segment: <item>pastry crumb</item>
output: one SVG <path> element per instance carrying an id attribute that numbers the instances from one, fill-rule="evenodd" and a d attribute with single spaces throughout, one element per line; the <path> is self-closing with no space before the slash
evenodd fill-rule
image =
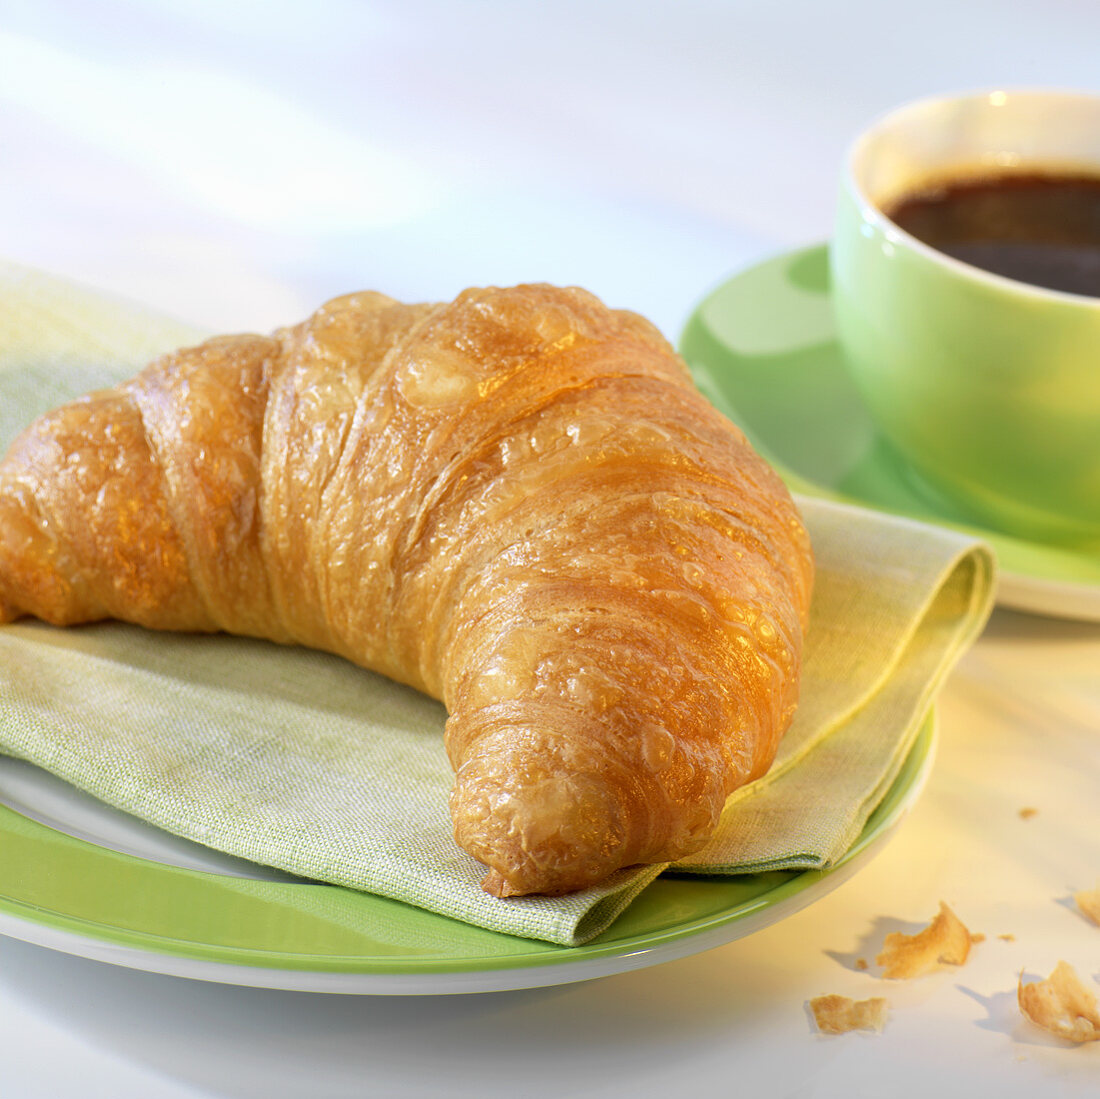
<path id="1" fill-rule="evenodd" d="M 855 960 L 854 966 L 857 970 L 864 971 L 868 969 L 868 961 L 864 958 L 860 957 Z"/>
<path id="2" fill-rule="evenodd" d="M 1012 942 L 1016 941 L 1016 936 L 1012 933 L 1002 933 L 997 936 L 999 940 L 1007 942 Z"/>
<path id="3" fill-rule="evenodd" d="M 888 1003 L 884 997 L 874 997 L 859 1001 L 835 993 L 810 999 L 809 1004 L 819 1031 L 828 1034 L 841 1034 L 856 1030 L 868 1030 L 880 1034 L 886 1022 Z"/>
<path id="4" fill-rule="evenodd" d="M 1039 810 L 1034 807 L 1024 807 L 1018 810 L 1018 814 L 1021 819 L 1027 820 L 1033 818 L 1038 814 Z"/>
<path id="5" fill-rule="evenodd" d="M 912 936 L 893 931 L 885 937 L 883 950 L 876 958 L 876 962 L 884 968 L 883 976 L 888 979 L 906 979 L 932 972 L 940 962 L 958 966 L 966 963 L 972 943 L 978 941 L 945 903 L 941 901 L 938 914 L 926 928 Z"/>
<path id="6" fill-rule="evenodd" d="M 1084 986 L 1073 967 L 1060 960 L 1049 978 L 1024 985 L 1021 973 L 1018 983 L 1018 1003 L 1022 1014 L 1037 1026 L 1071 1042 L 1080 1043 L 1100 1040 L 1100 1012 L 1096 995 Z"/>
<path id="7" fill-rule="evenodd" d="M 1100 887 L 1090 890 L 1081 891 L 1073 895 L 1074 899 L 1081 912 L 1093 922 L 1100 926 Z"/>

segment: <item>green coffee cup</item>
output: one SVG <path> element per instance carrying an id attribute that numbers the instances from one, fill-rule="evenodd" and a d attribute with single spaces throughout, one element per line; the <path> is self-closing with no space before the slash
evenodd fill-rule
<path id="1" fill-rule="evenodd" d="M 954 513 L 1024 538 L 1100 548 L 1100 298 L 1051 290 L 994 274 L 952 258 L 903 231 L 884 212 L 905 195 L 937 182 L 1006 172 L 1100 172 L 1100 96 L 1048 91 L 1000 91 L 926 100 L 899 109 L 872 125 L 853 145 L 845 167 L 831 259 L 837 329 L 853 379 L 877 425 L 928 493 L 941 497 Z"/>

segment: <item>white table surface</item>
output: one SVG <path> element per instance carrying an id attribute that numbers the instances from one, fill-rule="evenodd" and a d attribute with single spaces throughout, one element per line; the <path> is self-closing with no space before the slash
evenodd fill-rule
<path id="1" fill-rule="evenodd" d="M 466 285 L 538 280 L 583 284 L 614 304 L 646 313 L 674 340 L 695 301 L 730 273 L 767 254 L 828 236 L 839 160 L 850 137 L 873 116 L 904 100 L 941 91 L 1040 85 L 1100 90 L 1100 6 L 1069 0 L 926 0 L 920 4 L 691 2 L 270 3 L 193 0 L 9 3 L 0 9 L 0 254 L 126 295 L 218 330 L 267 329 L 303 316 L 328 296 L 370 286 L 413 301 L 449 296 Z M 151 975 L 0 939 L 0 1093 L 5 1099 L 335 1096 L 662 1096 L 672 1094 L 819 1096 L 985 1095 L 1034 1097 L 1100 1094 L 1100 1044 L 1072 1048 L 1022 1022 L 1015 1006 L 1016 975 L 1044 976 L 1064 957 L 1091 984 L 1100 979 L 1100 930 L 1075 912 L 1069 895 L 1100 881 L 1100 627 L 999 611 L 942 694 L 940 755 L 923 799 L 884 851 L 860 874 L 808 909 L 747 939 L 678 962 L 570 987 L 453 997 L 347 997 L 254 990 Z M 985 940 L 964 967 L 910 982 L 886 982 L 853 966 L 855 956 L 873 956 L 885 931 L 929 920 L 942 898 Z M 820 992 L 888 996 L 893 1013 L 883 1034 L 817 1035 L 803 1005 Z"/>

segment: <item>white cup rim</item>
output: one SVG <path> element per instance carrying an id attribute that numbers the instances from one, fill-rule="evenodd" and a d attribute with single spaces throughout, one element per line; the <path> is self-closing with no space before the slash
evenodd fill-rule
<path id="1" fill-rule="evenodd" d="M 908 101 L 881 113 L 850 142 L 845 154 L 843 182 L 858 204 L 862 219 L 874 224 L 891 243 L 903 242 L 910 250 L 962 277 L 1023 298 L 1057 302 L 1091 310 L 1100 310 L 1100 297 L 1058 290 L 1040 286 L 990 272 L 950 256 L 918 239 L 892 220 L 866 192 L 856 174 L 855 166 L 858 158 L 878 132 L 905 116 L 952 103 L 987 100 L 993 101 L 993 97 L 1085 101 L 1095 104 L 1100 112 L 1100 94 L 1081 90 L 1035 87 L 1010 88 L 1005 87 L 954 93 L 944 93 Z M 1100 179 L 1100 162 L 1096 173 Z"/>

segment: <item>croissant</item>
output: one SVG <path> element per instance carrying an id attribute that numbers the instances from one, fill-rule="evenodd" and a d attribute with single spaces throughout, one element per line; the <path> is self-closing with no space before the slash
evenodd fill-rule
<path id="1" fill-rule="evenodd" d="M 457 776 L 450 802 L 457 843 L 489 868 L 483 887 L 496 895 L 569 892 L 598 882 L 620 867 L 675 860 L 705 844 L 731 791 L 766 771 L 794 711 L 813 566 L 807 536 L 784 486 L 739 432 L 698 393 L 684 365 L 654 327 L 633 313 L 611 310 L 585 291 L 534 285 L 466 291 L 448 305 L 406 305 L 373 291 L 336 298 L 300 325 L 264 335 L 225 336 L 163 356 L 125 384 L 80 398 L 40 418 L 17 439 L 0 467 L 0 623 L 30 614 L 58 626 L 114 617 L 159 630 L 222 631 L 325 649 L 441 699 L 447 708 L 446 747 Z"/>

